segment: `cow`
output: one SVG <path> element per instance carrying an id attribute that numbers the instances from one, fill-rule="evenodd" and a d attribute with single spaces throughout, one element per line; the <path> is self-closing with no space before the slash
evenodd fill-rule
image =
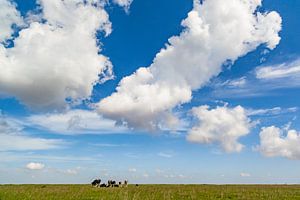
<path id="1" fill-rule="evenodd" d="M 101 182 L 101 179 L 94 179 L 96 180 L 92 181 L 91 185 L 92 183 L 92 186 L 97 187 L 99 187 Z"/>
<path id="2" fill-rule="evenodd" d="M 127 187 L 128 185 L 128 180 L 125 180 L 124 182 L 124 186 Z"/>
<path id="3" fill-rule="evenodd" d="M 107 187 L 112 187 L 112 180 L 108 180 Z"/>
<path id="4" fill-rule="evenodd" d="M 99 186 L 101 187 L 106 187 L 108 186 L 104 183 Z"/>
<path id="5" fill-rule="evenodd" d="M 118 183 L 119 187 L 122 187 L 123 186 L 121 181 L 119 182 Z"/>
<path id="6" fill-rule="evenodd" d="M 109 180 L 108 181 L 107 187 L 115 187 L 117 185 L 116 182 L 117 181 Z"/>

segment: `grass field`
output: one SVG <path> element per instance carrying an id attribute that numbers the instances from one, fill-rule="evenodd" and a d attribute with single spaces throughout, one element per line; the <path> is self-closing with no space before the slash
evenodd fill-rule
<path id="1" fill-rule="evenodd" d="M 10 200 L 14 199 L 21 200 L 69 200 L 84 199 L 89 200 L 111 199 L 118 200 L 116 199 L 157 200 L 164 199 L 162 200 L 176 199 L 180 200 L 189 199 L 247 199 L 251 200 L 268 199 L 273 200 L 300 199 L 300 185 L 140 185 L 138 187 L 131 185 L 126 188 L 94 188 L 88 185 L 0 185 L 0 200 Z"/>

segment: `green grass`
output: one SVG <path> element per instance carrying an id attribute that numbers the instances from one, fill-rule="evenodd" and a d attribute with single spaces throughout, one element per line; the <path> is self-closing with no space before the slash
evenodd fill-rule
<path id="1" fill-rule="evenodd" d="M 116 200 L 120 199 L 151 200 L 157 200 L 164 199 L 162 200 L 176 199 L 180 200 L 191 199 L 236 199 L 240 200 L 247 199 L 251 200 L 268 199 L 273 200 L 300 199 L 300 185 L 140 185 L 138 187 L 131 185 L 126 188 L 94 188 L 89 185 L 0 185 L 0 200 L 72 200 L 81 199 L 92 200 L 111 199 Z"/>

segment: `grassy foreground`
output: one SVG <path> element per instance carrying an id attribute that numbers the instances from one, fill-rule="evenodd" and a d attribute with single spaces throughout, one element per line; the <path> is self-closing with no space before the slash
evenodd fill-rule
<path id="1" fill-rule="evenodd" d="M 300 199 L 300 185 L 140 185 L 138 187 L 131 185 L 126 188 L 94 188 L 89 185 L 0 185 L 0 200 L 74 200 L 78 199 L 91 200 L 112 199 L 116 200 L 120 199 L 151 200 L 163 200 L 176 199 L 180 200 L 189 199 L 240 199 L 238 200 L 247 199 L 251 200 L 268 199 L 273 200 Z"/>

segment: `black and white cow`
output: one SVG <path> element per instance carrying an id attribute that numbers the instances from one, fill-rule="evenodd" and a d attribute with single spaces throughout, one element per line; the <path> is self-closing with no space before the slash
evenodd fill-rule
<path id="1" fill-rule="evenodd" d="M 93 180 L 91 184 L 93 185 L 91 186 L 98 187 L 99 187 L 101 182 L 101 179 L 96 179 L 94 180 Z"/>

